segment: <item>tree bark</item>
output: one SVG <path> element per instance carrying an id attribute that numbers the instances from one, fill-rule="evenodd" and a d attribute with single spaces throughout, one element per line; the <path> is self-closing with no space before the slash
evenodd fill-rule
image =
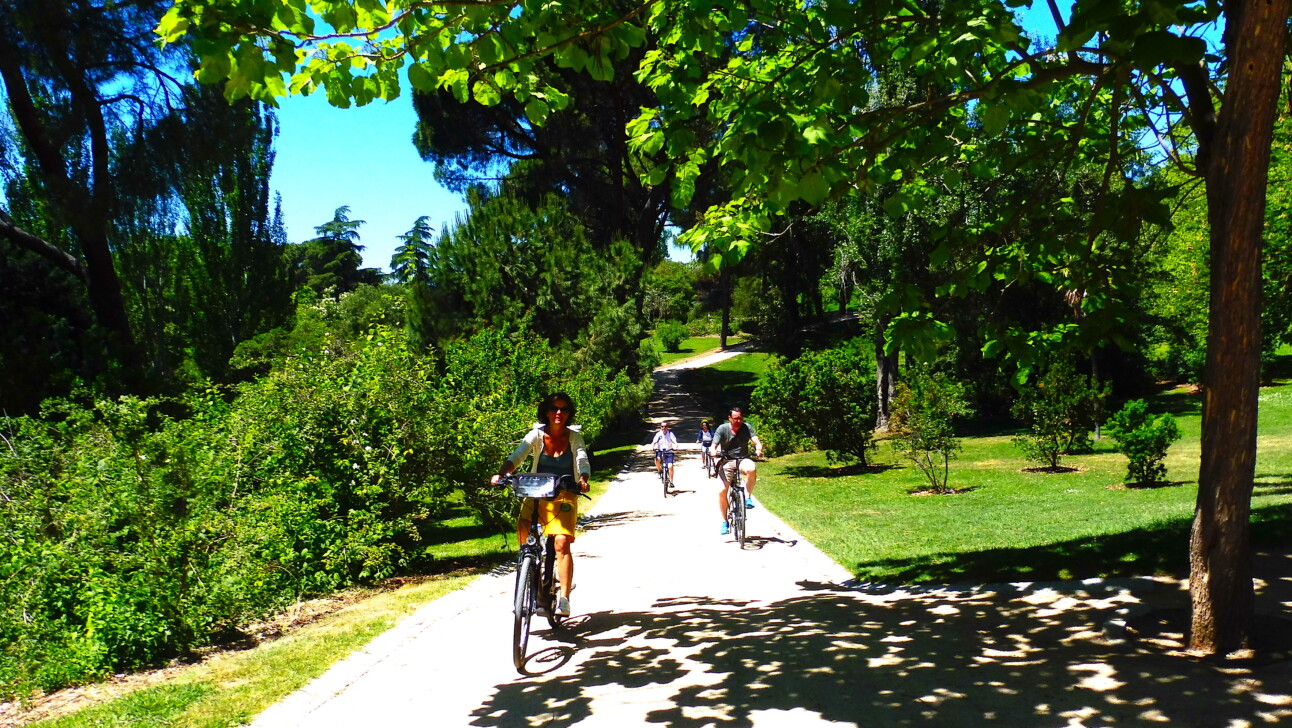
<path id="1" fill-rule="evenodd" d="M 896 352 L 889 354 L 885 353 L 886 345 L 886 329 L 892 317 L 886 315 L 875 320 L 874 346 L 876 369 L 877 413 L 876 430 L 887 431 L 891 414 L 891 403 L 896 394 L 897 363 L 898 357 Z"/>
<path id="2" fill-rule="evenodd" d="M 720 349 L 726 350 L 728 337 L 730 333 L 730 318 L 732 298 L 731 285 L 731 277 L 725 265 L 720 272 L 720 287 L 722 299 L 722 310 L 720 334 Z"/>
<path id="3" fill-rule="evenodd" d="M 1260 366 L 1261 246 L 1272 130 L 1277 106 L 1289 0 L 1244 1 L 1227 3 L 1226 41 L 1229 72 L 1213 138 L 1199 134 L 1200 155 L 1206 175 L 1210 240 L 1211 275 L 1208 343 L 1205 373 L 1199 489 L 1190 543 L 1191 651 L 1215 656 L 1250 647 L 1254 604 L 1249 537 L 1250 504 L 1254 475 Z M 1206 112 L 1193 103 L 1195 116 Z"/>
<path id="4" fill-rule="evenodd" d="M 0 211 L 0 235 L 8 239 L 17 245 L 41 256 L 59 268 L 71 274 L 88 285 L 89 280 L 83 264 L 80 260 L 40 237 L 20 228 L 4 213 Z"/>

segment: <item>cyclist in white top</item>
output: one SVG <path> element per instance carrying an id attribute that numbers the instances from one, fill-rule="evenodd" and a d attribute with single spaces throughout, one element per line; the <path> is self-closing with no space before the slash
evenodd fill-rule
<path id="1" fill-rule="evenodd" d="M 671 432 L 669 423 L 665 421 L 660 423 L 659 428 L 651 443 L 655 453 L 655 463 L 658 474 L 663 466 L 667 466 L 670 480 L 674 482 L 674 463 L 675 451 L 678 445 L 677 437 Z"/>

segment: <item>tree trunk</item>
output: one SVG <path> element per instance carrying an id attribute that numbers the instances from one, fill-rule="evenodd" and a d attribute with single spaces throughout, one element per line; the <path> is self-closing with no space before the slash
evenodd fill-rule
<path id="1" fill-rule="evenodd" d="M 720 349 L 727 349 L 727 340 L 730 333 L 730 319 L 732 295 L 731 294 L 731 278 L 725 265 L 720 273 L 720 286 L 722 301 L 722 317 L 720 335 Z"/>
<path id="2" fill-rule="evenodd" d="M 896 394 L 897 365 L 898 353 L 889 354 L 885 353 L 886 343 L 886 328 L 892 317 L 885 315 L 875 321 L 874 346 L 876 369 L 877 416 L 876 430 L 887 431 L 891 414 L 891 403 Z"/>
<path id="3" fill-rule="evenodd" d="M 1213 137 L 1199 136 L 1207 187 L 1211 268 L 1209 329 L 1205 375 L 1199 489 L 1190 543 L 1191 651 L 1215 656 L 1250 647 L 1254 602 L 1249 539 L 1249 516 L 1255 464 L 1260 355 L 1261 247 L 1269 159 L 1288 16 L 1288 0 L 1228 3 L 1226 36 L 1229 73 Z M 1205 111 L 1192 104 L 1194 113 Z"/>

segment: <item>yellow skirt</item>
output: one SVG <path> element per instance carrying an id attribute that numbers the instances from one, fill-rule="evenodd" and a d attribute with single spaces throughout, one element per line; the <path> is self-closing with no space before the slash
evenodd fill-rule
<path id="1" fill-rule="evenodd" d="M 534 510 L 537 503 L 538 522 L 542 524 L 544 534 L 549 536 L 556 535 L 566 535 L 574 539 L 578 512 L 578 494 L 562 490 L 556 497 L 549 499 L 527 499 L 522 503 L 519 517 L 520 521 L 534 521 Z"/>

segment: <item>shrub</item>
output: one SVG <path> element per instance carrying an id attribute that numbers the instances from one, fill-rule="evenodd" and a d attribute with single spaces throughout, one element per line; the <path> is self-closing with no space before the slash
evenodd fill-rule
<path id="1" fill-rule="evenodd" d="M 1098 388 L 1088 376 L 1078 374 L 1070 363 L 1061 360 L 1048 367 L 1034 385 L 1025 388 L 1013 408 L 1013 415 L 1031 427 L 1031 432 L 1013 439 L 1013 443 L 1020 448 L 1028 459 L 1053 469 L 1058 469 L 1062 455 L 1089 451 L 1092 445 L 1088 432 L 1094 427 L 1104 397 L 1108 394 L 1109 387 Z"/>
<path id="2" fill-rule="evenodd" d="M 972 411 L 965 399 L 964 386 L 941 373 L 928 370 L 916 370 L 909 378 L 897 384 L 897 393 L 892 403 L 889 429 L 891 446 L 898 455 L 912 462 L 924 475 L 935 493 L 948 493 L 949 463 L 961 450 L 960 442 L 955 436 L 953 426 L 954 419 L 970 415 Z"/>
<path id="3" fill-rule="evenodd" d="M 1132 400 L 1108 420 L 1108 434 L 1118 443 L 1118 447 L 1129 459 L 1127 477 L 1129 483 L 1148 485 L 1165 482 L 1167 470 L 1163 461 L 1171 444 L 1182 437 L 1174 417 L 1168 414 L 1153 416 L 1148 414 L 1146 401 Z"/>
<path id="4" fill-rule="evenodd" d="M 877 409 L 874 387 L 873 365 L 865 349 L 854 342 L 831 349 L 806 353 L 792 361 L 774 363 L 752 394 L 752 408 L 759 412 L 760 436 L 773 452 L 787 452 L 813 445 L 825 451 L 829 462 L 854 461 L 868 465 L 868 455 L 874 448 L 873 434 Z"/>
<path id="5" fill-rule="evenodd" d="M 180 655 L 300 597 L 424 567 L 429 529 L 459 500 L 500 529 L 512 519 L 513 502 L 487 479 L 534 420 L 536 402 L 546 390 L 566 390 L 579 402 L 579 420 L 589 438 L 624 408 L 635 409 L 649 389 L 599 364 L 581 364 L 533 336 L 489 330 L 450 343 L 434 358 L 414 351 L 403 329 L 377 325 L 356 341 L 344 341 L 329 332 L 287 338 L 267 374 L 232 391 L 201 387 L 177 399 L 134 399 L 48 403 L 42 417 L 0 421 L 0 608 L 0 697 L 35 688 L 49 690 Z M 297 325 L 307 325 L 311 314 L 301 311 Z"/>
<path id="6" fill-rule="evenodd" d="M 675 353 L 680 351 L 681 344 L 687 337 L 687 328 L 683 323 L 671 320 L 663 322 L 656 327 L 655 336 L 665 351 Z"/>

